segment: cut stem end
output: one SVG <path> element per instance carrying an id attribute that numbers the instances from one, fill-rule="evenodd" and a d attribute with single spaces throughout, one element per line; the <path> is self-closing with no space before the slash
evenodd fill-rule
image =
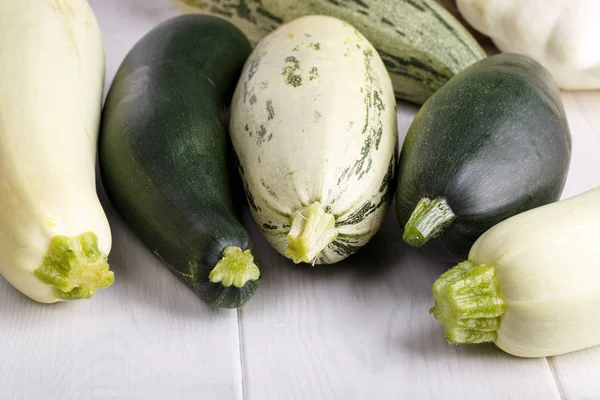
<path id="1" fill-rule="evenodd" d="M 242 251 L 240 247 L 230 246 L 224 249 L 222 257 L 210 273 L 209 278 L 210 282 L 215 283 L 220 283 L 227 288 L 232 285 L 238 288 L 242 287 L 249 281 L 259 280 L 260 274 L 260 270 L 254 262 L 254 258 L 250 250 Z"/>
<path id="2" fill-rule="evenodd" d="M 442 323 L 447 340 L 452 343 L 472 343 L 495 342 L 500 322 L 500 317 L 506 310 L 506 303 L 500 294 L 494 266 L 485 264 L 476 265 L 467 261 L 459 264 L 442 275 L 433 285 L 434 306 L 430 311 L 438 321 Z"/>
<path id="3" fill-rule="evenodd" d="M 297 211 L 291 216 L 290 221 L 291 229 L 287 236 L 288 246 L 285 252 L 285 256 L 292 259 L 296 263 L 304 262 L 309 263 L 313 262 L 319 254 L 326 246 L 337 238 L 338 233 L 335 227 L 335 217 L 331 214 L 327 213 L 319 202 L 316 202 Z"/>
<path id="4" fill-rule="evenodd" d="M 405 226 L 403 240 L 408 244 L 415 247 L 419 247 L 425 244 L 427 241 L 440 235 L 446 227 L 450 225 L 455 219 L 455 215 L 447 202 L 445 198 L 428 199 L 430 198 L 422 198 L 418 203 Z"/>
<path id="5" fill-rule="evenodd" d="M 56 297 L 63 300 L 90 299 L 97 289 L 110 286 L 114 280 L 114 276 L 107 263 L 107 256 L 99 250 L 97 236 L 92 232 L 85 232 L 78 236 L 70 237 L 59 235 L 53 237 L 41 265 L 33 273 L 40 281 L 53 287 Z"/>

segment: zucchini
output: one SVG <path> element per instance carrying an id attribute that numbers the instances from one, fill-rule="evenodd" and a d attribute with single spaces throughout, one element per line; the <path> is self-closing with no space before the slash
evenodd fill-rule
<path id="1" fill-rule="evenodd" d="M 381 226 L 391 202 L 396 161 L 397 134 L 395 101 L 391 82 L 381 59 L 366 38 L 352 26 L 338 19 L 324 16 L 301 17 L 282 26 L 263 39 L 246 63 L 232 101 L 230 129 L 253 218 L 270 244 L 279 252 L 297 263 L 334 263 L 347 257 L 368 242 Z"/>
<path id="2" fill-rule="evenodd" d="M 377 49 L 390 74 L 396 95 L 400 99 L 421 104 L 455 74 L 487 55 L 467 30 L 445 9 L 433 0 L 311 0 L 307 1 L 287 0 L 172 0 L 179 10 L 186 13 L 208 13 L 226 18 L 241 29 L 255 45 L 264 37 L 279 26 L 299 17 L 318 14 L 335 17 L 345 21 L 357 28 Z"/>
<path id="3" fill-rule="evenodd" d="M 251 238 L 238 219 L 231 183 L 231 154 L 224 115 L 243 64 L 251 50 L 248 41 L 238 29 L 224 20 L 209 16 L 190 15 L 176 17 L 161 24 L 144 36 L 129 53 L 121 65 L 112 84 L 103 112 L 100 145 L 100 164 L 103 180 L 109 197 L 117 210 L 130 227 L 173 273 L 207 303 L 216 307 L 235 308 L 243 306 L 259 286 L 259 270 L 253 259 Z"/>
<path id="4" fill-rule="evenodd" d="M 467 261 L 446 272 L 433 285 L 434 305 L 431 312 L 444 326 L 447 339 L 453 343 L 470 343 L 493 342 L 506 353 L 521 357 L 544 357 L 562 354 L 600 345 L 600 293 L 598 289 L 600 250 L 600 187 L 579 195 L 516 215 L 496 225 L 481 236 L 472 247 Z"/>
<path id="5" fill-rule="evenodd" d="M 0 7 L 0 39 L 2 46 L 0 61 L 0 211 L 0 272 L 5 279 L 23 294 L 38 302 L 47 303 L 92 297 L 97 289 L 110 286 L 115 278 L 106 261 L 112 242 L 110 227 L 97 195 L 95 173 L 97 140 L 104 80 L 104 51 L 100 30 L 92 10 L 85 0 L 59 0 L 51 2 L 22 0 L 1 2 Z"/>
<path id="6" fill-rule="evenodd" d="M 501 54 L 480 61 L 452 79 L 422 106 L 410 127 L 401 152 L 396 202 L 398 220 L 404 229 L 404 240 L 439 259 L 455 263 L 466 258 L 470 247 L 481 234 L 504 219 L 524 211 L 559 200 L 569 169 L 571 153 L 571 136 L 557 85 L 549 73 L 538 63 L 524 56 Z"/>

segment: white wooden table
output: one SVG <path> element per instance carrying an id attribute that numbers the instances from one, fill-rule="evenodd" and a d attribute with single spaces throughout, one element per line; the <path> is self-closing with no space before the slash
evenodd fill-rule
<path id="1" fill-rule="evenodd" d="M 262 287 L 242 311 L 214 310 L 203 304 L 161 264 L 124 225 L 101 193 L 113 229 L 114 245 L 109 261 L 117 279 L 111 288 L 99 291 L 92 300 L 43 306 L 28 300 L 0 278 L 0 399 L 249 399 L 253 400 L 324 399 L 541 399 L 600 400 L 600 347 L 548 359 L 518 359 L 505 354 L 492 345 L 453 346 L 446 343 L 441 327 L 429 314 L 431 284 L 444 268 L 402 244 L 401 233 L 392 211 L 382 231 L 366 248 L 340 265 L 325 269 L 294 266 L 269 248 L 249 219 L 262 269 Z M 106 40 L 107 88 L 127 51 L 147 30 L 178 13 L 167 0 L 90 0 Z M 563 93 L 573 137 L 573 155 L 571 170 L 563 198 L 600 186 L 600 93 Z M 399 104 L 399 126 L 402 139 L 417 109 L 413 106 Z"/>

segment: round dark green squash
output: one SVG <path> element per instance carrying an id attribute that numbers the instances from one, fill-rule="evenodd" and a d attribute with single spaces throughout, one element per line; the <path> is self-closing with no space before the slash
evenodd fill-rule
<path id="1" fill-rule="evenodd" d="M 456 262 L 466 259 L 471 246 L 480 235 L 499 222 L 521 212 L 559 200 L 567 177 L 571 154 L 571 136 L 557 85 L 547 70 L 536 62 L 524 56 L 509 54 L 500 54 L 482 60 L 455 76 L 433 95 L 420 109 L 410 127 L 401 151 L 396 197 L 397 218 L 404 229 L 404 240 L 436 259 L 448 262 Z"/>
<path id="2" fill-rule="evenodd" d="M 213 16 L 188 15 L 174 18 L 159 25 L 143 37 L 128 54 L 120 67 L 112 84 L 103 110 L 99 148 L 99 157 L 102 180 L 111 202 L 127 224 L 170 270 L 205 302 L 216 307 L 241 308 L 259 287 L 259 272 L 252 255 L 252 240 L 238 218 L 242 195 L 235 193 L 233 154 L 227 132 L 226 111 L 243 65 L 252 50 L 244 35 L 230 23 Z"/>

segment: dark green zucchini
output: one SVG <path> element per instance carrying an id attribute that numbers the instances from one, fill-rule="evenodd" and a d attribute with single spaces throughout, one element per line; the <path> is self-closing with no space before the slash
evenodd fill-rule
<path id="1" fill-rule="evenodd" d="M 156 27 L 138 42 L 123 61 L 112 84 L 103 112 L 99 149 L 101 175 L 110 200 L 129 226 L 169 269 L 204 301 L 216 307 L 235 308 L 243 306 L 259 286 L 259 271 L 253 260 L 251 239 L 239 220 L 234 201 L 243 197 L 232 195 L 233 156 L 228 137 L 224 116 L 242 67 L 251 50 L 249 42 L 239 30 L 224 20 L 210 16 L 189 15 L 174 18 Z"/>
<path id="2" fill-rule="evenodd" d="M 396 201 L 398 221 L 404 229 L 404 240 L 436 258 L 449 262 L 456 262 L 467 258 L 470 247 L 483 232 L 505 219 L 521 212 L 556 201 L 560 198 L 568 172 L 571 154 L 571 136 L 557 85 L 549 73 L 538 63 L 524 56 L 501 54 L 480 61 L 454 77 L 428 100 L 419 111 L 410 127 L 401 152 Z"/>

